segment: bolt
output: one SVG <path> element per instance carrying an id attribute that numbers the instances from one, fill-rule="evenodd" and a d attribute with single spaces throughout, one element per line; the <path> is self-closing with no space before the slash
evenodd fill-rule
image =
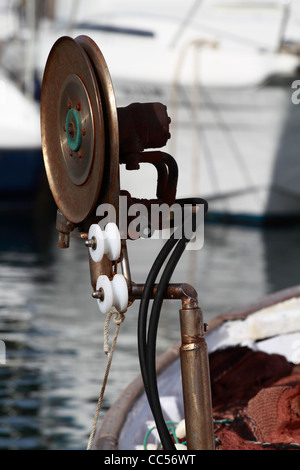
<path id="1" fill-rule="evenodd" d="M 85 136 L 86 134 L 86 129 L 84 128 L 83 127 L 81 132 L 82 136 Z"/>
<path id="2" fill-rule="evenodd" d="M 104 292 L 102 288 L 100 288 L 99 291 L 96 291 L 92 293 L 92 297 L 95 299 L 102 301 L 104 300 Z"/>
<path id="3" fill-rule="evenodd" d="M 83 155 L 82 151 L 79 151 L 78 154 L 79 159 L 80 159 L 84 156 Z"/>
<path id="4" fill-rule="evenodd" d="M 81 107 L 79 102 L 76 106 L 76 110 L 79 111 L 80 111 Z"/>
<path id="5" fill-rule="evenodd" d="M 70 100 L 67 102 L 67 106 L 69 110 L 70 109 L 72 108 L 72 104 Z"/>
<path id="6" fill-rule="evenodd" d="M 85 241 L 85 246 L 88 247 L 95 249 L 96 249 L 96 245 L 97 246 L 95 237 L 92 237 L 92 238 Z"/>

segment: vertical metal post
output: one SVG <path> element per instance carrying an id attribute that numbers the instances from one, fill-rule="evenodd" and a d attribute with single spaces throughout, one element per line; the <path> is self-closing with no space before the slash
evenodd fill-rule
<path id="1" fill-rule="evenodd" d="M 204 335 L 204 326 L 202 312 L 200 308 L 180 309 L 180 319 L 182 344 L 180 350 L 183 391 L 187 441 L 187 446 L 189 450 L 215 450 L 212 408 L 210 379 L 207 347 Z"/>

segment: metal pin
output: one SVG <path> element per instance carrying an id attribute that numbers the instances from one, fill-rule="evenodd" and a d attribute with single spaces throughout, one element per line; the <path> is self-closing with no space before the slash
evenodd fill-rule
<path id="1" fill-rule="evenodd" d="M 92 238 L 85 241 L 85 245 L 86 247 L 96 249 L 97 244 L 96 241 L 95 237 L 92 237 Z"/>
<path id="2" fill-rule="evenodd" d="M 96 291 L 92 293 L 92 297 L 95 299 L 103 301 L 104 299 L 104 292 L 102 288 L 100 288 L 99 291 Z"/>

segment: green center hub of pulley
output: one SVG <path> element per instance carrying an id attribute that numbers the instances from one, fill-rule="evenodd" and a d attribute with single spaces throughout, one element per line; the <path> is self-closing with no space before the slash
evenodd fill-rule
<path id="1" fill-rule="evenodd" d="M 66 132 L 68 144 L 72 151 L 76 152 L 80 149 L 82 141 L 82 130 L 81 121 L 79 113 L 76 109 L 71 108 L 68 112 L 66 118 Z"/>

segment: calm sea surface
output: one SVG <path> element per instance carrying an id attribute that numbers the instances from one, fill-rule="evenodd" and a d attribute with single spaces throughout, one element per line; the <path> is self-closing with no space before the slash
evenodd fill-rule
<path id="1" fill-rule="evenodd" d="M 1 219 L 0 244 L 0 338 L 6 345 L 6 364 L 0 365 L 0 449 L 85 449 L 87 443 L 108 358 L 103 354 L 103 333 L 104 319 L 91 295 L 87 250 L 81 240 L 72 239 L 70 249 L 58 250 L 55 218 L 52 214 L 45 220 Z M 185 253 L 174 275 L 174 282 L 189 282 L 197 289 L 206 321 L 228 309 L 251 302 L 268 293 L 300 283 L 300 227 L 264 229 L 206 224 L 204 247 L 198 251 L 189 251 Z M 121 327 L 103 404 L 100 419 L 126 386 L 139 372 L 136 332 L 138 305 L 137 301 L 127 312 L 125 321 Z M 133 281 L 143 282 L 161 245 L 161 241 L 143 240 L 131 242 L 128 246 Z M 158 343 L 159 354 L 180 338 L 178 316 L 179 302 L 165 302 L 161 318 Z M 112 327 L 110 334 L 112 339 L 114 331 Z"/>

